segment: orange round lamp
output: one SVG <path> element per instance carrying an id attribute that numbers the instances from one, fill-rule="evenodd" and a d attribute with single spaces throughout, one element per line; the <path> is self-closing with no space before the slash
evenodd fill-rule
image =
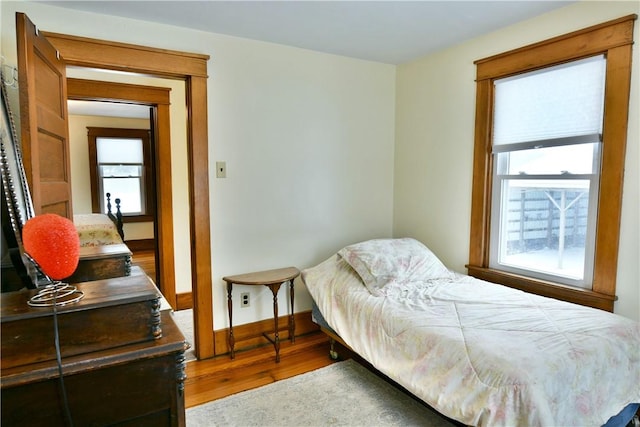
<path id="1" fill-rule="evenodd" d="M 39 266 L 42 272 L 54 280 L 61 280 L 72 275 L 78 267 L 80 242 L 78 234 L 73 222 L 66 218 L 55 214 L 42 214 L 29 219 L 25 224 L 22 231 L 22 238 L 25 251 Z"/>

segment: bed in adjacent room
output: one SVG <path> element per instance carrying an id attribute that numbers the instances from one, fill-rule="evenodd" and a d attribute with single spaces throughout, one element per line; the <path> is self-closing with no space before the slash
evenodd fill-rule
<path id="1" fill-rule="evenodd" d="M 73 214 L 73 221 L 78 232 L 81 247 L 91 247 L 124 243 L 124 236 L 122 215 L 120 205 L 120 199 L 116 198 L 116 215 L 111 212 L 111 194 L 106 192 L 107 206 L 107 213 Z"/>
<path id="2" fill-rule="evenodd" d="M 124 242 L 122 215 L 120 209 L 120 199 L 116 199 L 116 215 L 111 213 L 110 193 L 107 193 L 107 213 L 74 214 L 73 221 L 80 240 L 80 259 L 76 270 L 72 276 L 65 279 L 70 282 L 81 282 L 98 280 L 132 275 L 132 252 Z"/>
<path id="3" fill-rule="evenodd" d="M 302 277 L 315 303 L 320 323 L 381 372 L 446 416 L 467 425 L 603 425 L 616 415 L 622 414 L 613 420 L 624 426 L 637 410 L 640 391 L 640 323 L 608 312 L 531 294 L 449 271 L 429 249 L 414 239 L 377 239 L 345 247 L 332 257 L 315 267 L 302 271 Z"/>
<path id="4" fill-rule="evenodd" d="M 108 216 L 104 214 L 74 214 L 73 222 L 78 232 L 81 247 L 98 246 L 117 244 L 122 244 L 123 241 L 118 231 L 116 226 Z"/>

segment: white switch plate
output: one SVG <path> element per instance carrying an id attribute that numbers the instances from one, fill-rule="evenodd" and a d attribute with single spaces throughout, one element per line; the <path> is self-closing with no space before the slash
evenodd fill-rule
<path id="1" fill-rule="evenodd" d="M 216 161 L 216 177 L 219 178 L 226 178 L 226 162 L 222 161 L 218 161 L 217 163 Z"/>

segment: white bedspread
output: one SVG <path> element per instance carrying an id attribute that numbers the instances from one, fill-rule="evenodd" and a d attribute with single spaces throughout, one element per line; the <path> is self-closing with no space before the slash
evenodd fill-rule
<path id="1" fill-rule="evenodd" d="M 336 255 L 316 267 L 302 271 L 303 280 L 327 322 L 351 347 L 381 371 L 445 415 L 468 425 L 549 426 L 600 426 L 631 402 L 640 402 L 640 323 L 603 311 L 542 297 L 457 274 L 453 278 L 400 284 L 390 283 L 379 297 L 372 295 L 344 259 Z"/>
<path id="2" fill-rule="evenodd" d="M 113 221 L 105 214 L 74 214 L 74 224 L 78 232 L 81 247 L 89 247 L 116 244 L 122 244 L 123 242 Z"/>

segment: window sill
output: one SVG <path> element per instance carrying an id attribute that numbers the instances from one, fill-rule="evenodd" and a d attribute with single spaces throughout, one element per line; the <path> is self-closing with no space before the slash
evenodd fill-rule
<path id="1" fill-rule="evenodd" d="M 507 286 L 538 295 L 549 297 L 569 302 L 613 312 L 613 303 L 618 298 L 614 295 L 608 295 L 599 293 L 584 289 L 575 288 L 550 282 L 534 279 L 528 277 L 493 269 L 469 265 L 466 265 L 469 275 L 479 279 Z"/>

